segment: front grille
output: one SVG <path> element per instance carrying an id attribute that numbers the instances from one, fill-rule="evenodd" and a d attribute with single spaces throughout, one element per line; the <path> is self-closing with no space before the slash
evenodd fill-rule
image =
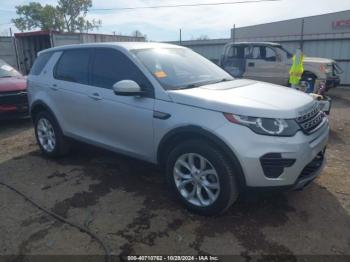
<path id="1" fill-rule="evenodd" d="M 296 121 L 299 125 L 304 133 L 309 134 L 310 134 L 314 131 L 323 123 L 323 119 L 326 117 L 324 113 L 320 110 L 320 107 L 318 103 L 315 103 L 312 108 L 302 115 L 296 119 Z"/>
<path id="2" fill-rule="evenodd" d="M 322 166 L 324 159 L 324 157 L 325 151 L 321 151 L 307 166 L 303 169 L 299 178 L 305 178 L 311 175 L 312 175 L 319 170 Z"/>
<path id="3" fill-rule="evenodd" d="M 27 92 L 21 91 L 22 92 L 15 91 L 17 92 L 6 92 L 0 93 L 0 104 L 15 105 L 19 105 L 26 104 L 28 103 L 27 98 Z"/>

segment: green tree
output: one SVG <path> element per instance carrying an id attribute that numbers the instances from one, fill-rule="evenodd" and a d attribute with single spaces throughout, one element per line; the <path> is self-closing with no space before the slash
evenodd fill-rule
<path id="1" fill-rule="evenodd" d="M 19 17 L 12 20 L 20 31 L 31 30 L 40 28 L 42 30 L 50 30 L 74 32 L 79 31 L 81 32 L 91 30 L 95 28 L 99 28 L 101 25 L 101 20 L 96 20 L 94 19 L 90 21 L 86 19 L 86 17 L 88 10 L 92 5 L 92 0 L 59 0 L 57 6 L 48 5 L 42 6 L 40 3 L 32 2 L 27 5 L 16 6 L 16 12 Z"/>

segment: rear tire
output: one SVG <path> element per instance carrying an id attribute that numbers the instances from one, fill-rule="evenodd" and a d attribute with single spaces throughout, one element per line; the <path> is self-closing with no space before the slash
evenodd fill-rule
<path id="1" fill-rule="evenodd" d="M 57 122 L 53 116 L 49 113 L 45 111 L 37 113 L 34 120 L 35 130 L 35 134 L 37 142 L 41 150 L 46 156 L 54 158 L 62 156 L 68 153 L 70 148 L 69 143 L 67 139 L 63 134 Z"/>
<path id="2" fill-rule="evenodd" d="M 234 202 L 237 198 L 239 193 L 237 181 L 235 175 L 237 170 L 227 158 L 217 147 L 202 140 L 189 140 L 177 146 L 170 151 L 166 164 L 166 173 L 168 182 L 178 198 L 189 210 L 202 215 L 215 215 L 226 211 Z"/>

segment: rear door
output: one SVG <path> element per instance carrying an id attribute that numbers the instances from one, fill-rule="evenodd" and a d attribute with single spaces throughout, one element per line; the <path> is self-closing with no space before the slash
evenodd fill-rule
<path id="1" fill-rule="evenodd" d="M 60 122 L 65 133 L 69 135 L 81 138 L 87 138 L 91 137 L 89 130 L 87 128 L 90 122 L 90 117 L 86 114 L 86 110 L 90 105 L 90 101 L 87 96 L 89 87 L 89 74 L 88 72 L 92 49 L 86 48 L 79 49 L 64 50 L 54 68 L 54 79 L 50 84 L 51 92 L 55 93 L 55 104 L 60 116 Z"/>
<path id="2" fill-rule="evenodd" d="M 244 74 L 246 69 L 246 58 L 249 53 L 249 46 L 245 45 L 233 45 L 226 48 L 222 60 L 221 65 L 223 69 L 233 76 L 237 78 L 243 77 Z"/>

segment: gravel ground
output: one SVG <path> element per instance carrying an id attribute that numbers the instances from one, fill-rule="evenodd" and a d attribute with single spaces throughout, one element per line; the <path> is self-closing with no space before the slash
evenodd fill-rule
<path id="1" fill-rule="evenodd" d="M 13 121 L 0 123 L 0 179 L 19 189 L 44 206 L 70 220 L 83 225 L 99 235 L 111 250 L 113 254 L 193 254 L 236 255 L 244 261 L 249 261 L 253 258 L 258 258 L 262 261 L 271 261 L 270 255 L 283 255 L 283 261 L 299 261 L 301 255 L 329 255 L 325 261 L 344 259 L 350 259 L 350 116 L 350 90 L 337 89 L 329 92 L 334 102 L 330 120 L 332 129 L 327 152 L 328 162 L 323 174 L 313 183 L 303 191 L 280 193 L 257 193 L 241 196 L 237 203 L 226 213 L 218 217 L 207 218 L 194 215 L 185 210 L 174 198 L 167 188 L 161 171 L 149 164 L 84 145 L 78 144 L 70 156 L 57 160 L 51 160 L 42 156 L 36 145 L 30 120 Z M 65 224 L 58 222 L 33 206 L 8 189 L 0 186 L 0 255 L 7 255 L 8 261 L 27 261 L 18 255 L 89 254 L 93 255 L 104 254 L 99 245 L 87 235 Z M 325 257 L 317 257 L 317 262 Z"/>

